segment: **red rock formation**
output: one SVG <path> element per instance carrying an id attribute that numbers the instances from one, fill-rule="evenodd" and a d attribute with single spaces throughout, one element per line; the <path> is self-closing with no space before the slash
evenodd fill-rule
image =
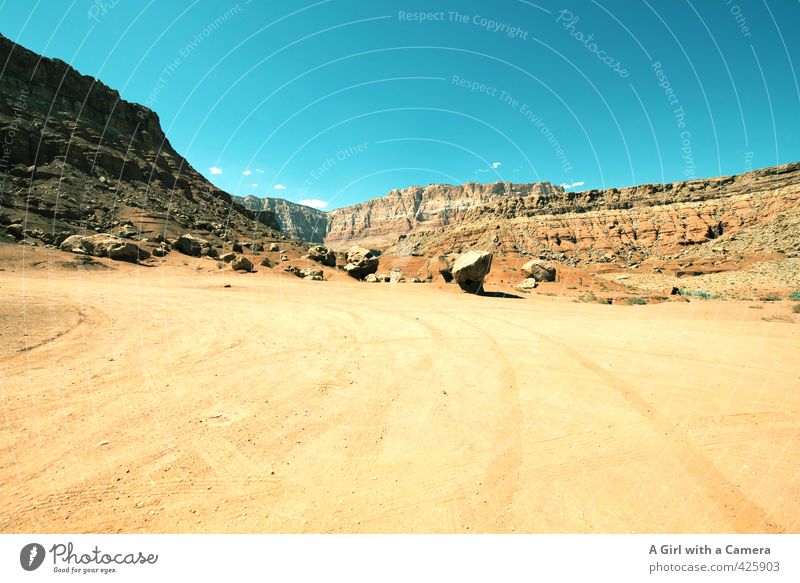
<path id="1" fill-rule="evenodd" d="M 468 183 L 458 186 L 435 184 L 424 187 L 417 186 L 401 190 L 394 190 L 384 197 L 370 200 L 360 204 L 332 211 L 328 215 L 328 231 L 325 241 L 334 243 L 367 238 L 386 237 L 395 240 L 399 235 L 422 229 L 431 229 L 461 222 L 468 211 L 476 206 L 497 203 L 509 199 L 519 199 L 525 197 L 541 197 L 546 198 L 563 196 L 563 189 L 547 183 L 525 184 L 512 184 L 505 181 L 493 184 Z"/>
<path id="2" fill-rule="evenodd" d="M 795 228 L 757 238 L 752 236 L 753 229 L 784 218 L 787 213 L 800 213 L 800 162 L 734 176 L 661 185 L 645 185 L 616 189 L 567 192 L 548 184 L 516 185 L 501 183 L 494 185 L 435 186 L 391 192 L 387 197 L 337 211 L 329 236 L 332 241 L 354 240 L 379 235 L 396 241 L 390 248 L 391 253 L 435 256 L 477 247 L 498 252 L 515 252 L 588 260 L 635 259 L 674 253 L 713 241 L 715 246 L 730 244 L 741 231 L 748 230 L 753 252 L 771 252 L 782 249 L 800 253 L 800 235 Z M 446 210 L 440 214 L 429 211 L 438 206 Z"/>

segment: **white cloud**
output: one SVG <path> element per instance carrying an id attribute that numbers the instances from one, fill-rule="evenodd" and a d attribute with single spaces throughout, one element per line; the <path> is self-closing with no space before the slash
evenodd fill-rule
<path id="1" fill-rule="evenodd" d="M 318 209 L 323 209 L 328 206 L 328 202 L 326 201 L 315 199 L 305 199 L 299 201 L 299 204 L 307 206 Z"/>
<path id="2" fill-rule="evenodd" d="M 501 162 L 493 162 L 491 165 L 492 169 L 496 169 L 503 165 L 502 164 Z"/>
<path id="3" fill-rule="evenodd" d="M 487 169 L 479 169 L 478 168 L 477 173 L 486 173 L 490 171 Z"/>
<path id="4" fill-rule="evenodd" d="M 286 186 L 282 184 L 276 184 L 274 187 L 274 189 L 279 190 L 285 190 L 286 188 Z"/>
<path id="5" fill-rule="evenodd" d="M 578 181 L 570 184 L 564 183 L 563 182 L 560 186 L 566 189 L 571 188 L 583 186 L 586 183 L 583 181 Z"/>
<path id="6" fill-rule="evenodd" d="M 218 175 L 223 173 L 223 171 L 219 168 L 215 166 L 214 166 L 209 169 L 209 170 L 212 175 Z"/>
<path id="7" fill-rule="evenodd" d="M 253 183 L 252 185 L 251 183 L 251 187 L 256 188 L 259 186 L 257 183 Z"/>
<path id="8" fill-rule="evenodd" d="M 252 174 L 251 170 L 248 169 L 248 170 L 243 171 L 243 175 L 246 176 L 248 176 Z"/>
<path id="9" fill-rule="evenodd" d="M 257 173 L 262 174 L 265 172 L 262 169 L 258 168 L 256 170 Z"/>

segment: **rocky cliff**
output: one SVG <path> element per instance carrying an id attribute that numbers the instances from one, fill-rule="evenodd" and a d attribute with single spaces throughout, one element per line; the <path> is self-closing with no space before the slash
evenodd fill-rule
<path id="1" fill-rule="evenodd" d="M 218 189 L 197 172 L 171 145 L 162 130 L 156 113 L 142 106 L 122 100 L 117 92 L 94 78 L 82 75 L 62 61 L 42 57 L 0 36 L 0 62 L 4 64 L 0 80 L 0 225 L 22 221 L 26 232 L 38 234 L 93 231 L 108 232 L 123 222 L 137 223 L 143 232 L 197 231 L 219 239 L 244 238 L 257 236 L 276 237 L 277 222 L 271 213 L 256 214 L 233 203 L 230 195 Z"/>
<path id="2" fill-rule="evenodd" d="M 737 175 L 685 182 L 572 192 L 548 184 L 516 185 L 505 183 L 456 187 L 436 185 L 391 192 L 387 197 L 332 212 L 327 241 L 341 243 L 363 239 L 394 241 L 386 248 L 390 253 L 433 256 L 475 248 L 576 261 L 609 261 L 634 262 L 649 257 L 702 252 L 750 254 L 784 252 L 792 256 L 800 252 L 800 162 Z"/>
<path id="3" fill-rule="evenodd" d="M 395 240 L 401 234 L 444 227 L 461 222 L 470 210 L 476 207 L 529 197 L 537 197 L 558 199 L 564 195 L 563 189 L 548 183 L 518 184 L 501 182 L 493 184 L 466 183 L 458 186 L 438 184 L 421 187 L 417 186 L 401 190 L 394 190 L 384 197 L 370 200 L 360 204 L 328 212 L 328 228 L 325 240 L 330 243 L 342 243 L 353 240 Z"/>
<path id="4" fill-rule="evenodd" d="M 278 198 L 259 198 L 251 195 L 246 197 L 233 196 L 234 201 L 257 213 L 265 211 L 274 216 L 282 232 L 288 236 L 307 242 L 318 243 L 323 242 L 328 226 L 328 213 L 317 209 Z"/>

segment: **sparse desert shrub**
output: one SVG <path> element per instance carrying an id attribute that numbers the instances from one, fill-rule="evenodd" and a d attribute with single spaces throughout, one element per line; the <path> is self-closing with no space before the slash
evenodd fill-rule
<path id="1" fill-rule="evenodd" d="M 781 301 L 782 299 L 779 295 L 775 294 L 767 294 L 760 297 L 759 300 L 763 302 L 772 302 Z"/>
<path id="2" fill-rule="evenodd" d="M 795 313 L 800 313 L 800 303 L 793 305 L 792 311 Z"/>
<path id="3" fill-rule="evenodd" d="M 702 290 L 688 290 L 680 288 L 677 290 L 678 295 L 685 296 L 697 297 L 701 299 L 717 299 L 721 297 L 710 292 Z"/>
<path id="4" fill-rule="evenodd" d="M 628 297 L 623 299 L 623 303 L 629 305 L 645 305 L 648 303 L 646 299 L 641 297 Z"/>
<path id="5" fill-rule="evenodd" d="M 788 296 L 790 300 L 796 301 L 800 301 L 800 290 L 795 290 L 797 291 L 794 291 Z"/>
<path id="6" fill-rule="evenodd" d="M 577 297 L 577 301 L 587 303 L 610 304 L 613 302 L 609 299 L 603 298 L 597 296 L 591 291 L 581 295 Z"/>

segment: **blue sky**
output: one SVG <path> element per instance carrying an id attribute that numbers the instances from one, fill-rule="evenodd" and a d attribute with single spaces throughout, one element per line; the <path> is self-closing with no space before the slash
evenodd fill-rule
<path id="1" fill-rule="evenodd" d="M 800 160 L 800 36 L 800 1 L 760 2 L 755 0 L 531 1 L 258 1 L 134 0 L 0 1 L 0 33 L 33 50 L 63 60 L 119 90 L 124 98 L 154 108 L 175 148 L 212 181 L 232 194 L 278 196 L 330 209 L 381 196 L 393 188 L 434 183 L 549 181 L 579 190 L 714 176 Z"/>

